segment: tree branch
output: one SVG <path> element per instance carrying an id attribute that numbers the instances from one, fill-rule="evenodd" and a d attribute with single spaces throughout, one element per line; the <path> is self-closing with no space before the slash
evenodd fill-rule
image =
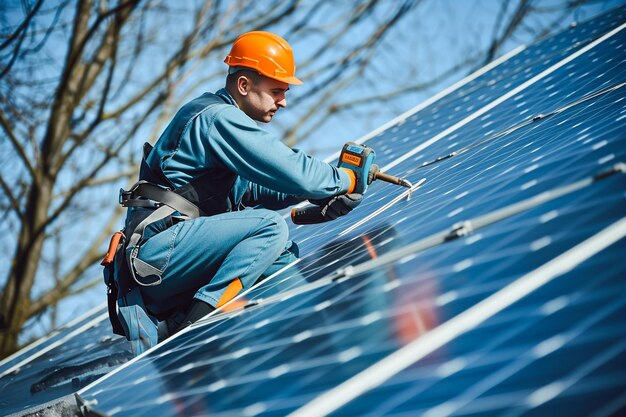
<path id="1" fill-rule="evenodd" d="M 4 113 L 0 107 L 0 124 L 6 133 L 8 137 L 20 158 L 22 162 L 25 166 L 30 175 L 33 180 L 37 180 L 37 176 L 33 167 L 31 164 L 29 159 L 25 152 L 24 148 L 19 142 L 7 120 Z"/>
<path id="2" fill-rule="evenodd" d="M 356 107 L 374 102 L 386 102 L 410 93 L 413 93 L 425 90 L 438 84 L 458 72 L 462 69 L 477 62 L 483 56 L 480 54 L 466 59 L 462 61 L 431 79 L 426 81 L 416 83 L 379 94 L 371 95 L 345 102 L 334 103 L 331 107 L 330 113 L 344 111 Z"/>
<path id="3" fill-rule="evenodd" d="M 30 25 L 31 21 L 43 3 L 43 0 L 39 0 L 28 14 L 22 23 L 7 40 L 0 45 L 0 50 L 1 50 L 10 45 L 13 41 L 17 39 L 17 42 L 14 47 L 11 58 L 0 74 L 0 79 L 2 78 L 10 71 L 20 54 L 20 50 L 23 42 L 27 34 L 27 30 Z"/>
<path id="4" fill-rule="evenodd" d="M 64 194 L 66 196 L 56 209 L 46 220 L 41 227 L 42 229 L 53 223 L 59 217 L 61 213 L 67 209 L 77 194 L 86 187 L 87 184 L 95 178 L 102 168 L 104 168 L 113 157 L 116 157 L 123 148 L 132 138 L 141 125 L 158 106 L 163 99 L 162 97 L 158 97 L 146 111 L 142 117 L 136 121 L 134 126 L 124 139 L 120 141 L 116 148 L 108 152 L 98 164 L 86 175 L 81 179 L 75 182 Z"/>
<path id="5" fill-rule="evenodd" d="M 503 33 L 499 38 L 497 35 L 497 29 L 500 22 L 496 23 L 496 28 L 494 31 L 494 35 L 491 44 L 488 49 L 482 65 L 485 65 L 493 60 L 497 52 L 505 41 L 512 35 L 527 15 L 530 10 L 530 5 L 529 0 L 520 0 L 520 1 L 515 11 L 509 20 Z M 508 6 L 508 1 L 503 3 L 500 12 L 500 18 L 503 18 Z"/>
<path id="6" fill-rule="evenodd" d="M 100 100 L 95 118 L 84 132 L 74 137 L 74 143 L 69 150 L 60 156 L 55 167 L 54 171 L 58 172 L 67 160 L 73 153 L 76 149 L 82 145 L 87 137 L 93 132 L 102 120 L 104 112 L 104 108 L 109 96 L 112 80 L 116 65 L 117 45 L 119 38 L 119 29 L 113 32 L 111 43 L 112 43 L 112 48 L 109 69 L 105 82 L 104 91 L 100 96 Z"/>
<path id="7" fill-rule="evenodd" d="M 103 67 L 111 52 L 110 42 L 116 30 L 121 30 L 122 23 L 127 19 L 134 7 L 138 4 L 138 0 L 131 0 L 122 3 L 104 13 L 99 14 L 94 23 L 87 29 L 89 17 L 90 1 L 85 0 L 78 3 L 74 27 L 66 62 L 52 107 L 53 111 L 49 119 L 50 121 L 43 141 L 42 154 L 46 156 L 44 163 L 46 169 L 54 178 L 58 173 L 58 164 L 54 163 L 62 149 L 62 145 L 69 135 L 72 112 L 92 85 Z M 103 22 L 111 15 L 117 16 L 109 25 L 91 64 L 86 66 L 80 64 L 80 58 L 86 46 Z"/>
<path id="8" fill-rule="evenodd" d="M 26 220 L 24 214 L 21 209 L 19 202 L 14 195 L 12 190 L 0 175 L 0 186 L 8 198 L 10 203 L 10 207 L 18 216 L 21 222 L 23 222 Z"/>
<path id="9" fill-rule="evenodd" d="M 338 63 L 334 66 L 334 70 L 323 79 L 315 84 L 308 90 L 304 96 L 304 101 L 308 98 L 316 97 L 316 94 L 323 89 L 326 89 L 330 85 L 337 83 L 351 66 L 358 63 L 361 55 L 367 51 L 376 47 L 390 28 L 400 19 L 405 16 L 407 11 L 417 4 L 411 0 L 405 0 L 391 17 L 377 28 L 365 41 L 353 48 L 340 59 Z"/>
<path id="10" fill-rule="evenodd" d="M 100 178 L 92 178 L 88 179 L 85 183 L 84 188 L 91 188 L 97 186 L 103 185 L 118 181 L 125 178 L 128 179 L 134 178 L 137 174 L 138 176 L 139 169 L 137 166 L 132 168 L 124 171 L 117 174 L 104 177 Z M 63 192 L 54 197 L 69 197 L 71 190 Z"/>
<path id="11" fill-rule="evenodd" d="M 0 46 L 0 50 L 4 49 L 13 41 L 24 31 L 28 28 L 32 19 L 38 11 L 42 4 L 43 4 L 43 0 L 38 0 L 37 2 L 30 11 L 22 22 L 16 29 Z"/>

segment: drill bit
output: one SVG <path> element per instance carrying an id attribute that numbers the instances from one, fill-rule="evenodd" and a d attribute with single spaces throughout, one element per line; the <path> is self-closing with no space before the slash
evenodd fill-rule
<path id="1" fill-rule="evenodd" d="M 390 183 L 398 185 L 409 188 L 410 190 L 407 196 L 407 200 L 410 200 L 412 192 L 412 188 L 413 186 L 408 180 L 394 176 L 378 171 L 375 175 L 375 179 L 381 180 Z"/>

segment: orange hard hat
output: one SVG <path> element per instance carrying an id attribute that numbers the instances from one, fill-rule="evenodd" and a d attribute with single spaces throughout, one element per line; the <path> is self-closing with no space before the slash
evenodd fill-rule
<path id="1" fill-rule="evenodd" d="M 290 84 L 302 85 L 302 81 L 295 77 L 295 65 L 292 48 L 283 38 L 273 33 L 261 31 L 253 31 L 240 35 L 235 41 L 231 49 L 224 62 L 231 67 L 244 67 L 253 69 L 257 71 L 261 74 L 270 78 Z"/>

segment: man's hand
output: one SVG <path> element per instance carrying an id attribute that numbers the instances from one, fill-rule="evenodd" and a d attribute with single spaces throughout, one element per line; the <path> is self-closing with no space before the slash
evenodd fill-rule
<path id="1" fill-rule="evenodd" d="M 294 224 L 316 224 L 330 221 L 347 214 L 360 204 L 363 198 L 362 194 L 355 193 L 338 195 L 318 200 L 308 200 L 316 206 L 311 206 L 296 208 L 292 211 L 292 220 Z"/>
<path id="2" fill-rule="evenodd" d="M 346 194 L 338 195 L 333 197 L 321 207 L 321 214 L 325 221 L 334 220 L 339 217 L 343 216 L 347 214 L 359 205 L 363 198 L 363 194 L 354 193 Z"/>

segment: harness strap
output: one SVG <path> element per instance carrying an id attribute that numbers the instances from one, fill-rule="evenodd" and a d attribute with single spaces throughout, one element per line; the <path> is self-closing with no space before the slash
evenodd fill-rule
<path id="1" fill-rule="evenodd" d="M 176 212 L 181 213 L 183 220 L 196 218 L 204 214 L 201 209 L 191 202 L 168 188 L 141 180 L 132 186 L 128 191 L 120 190 L 120 204 L 125 207 L 137 207 L 154 208 L 155 210 L 138 224 L 131 233 L 128 242 L 126 254 L 131 276 L 136 283 L 142 286 L 155 286 L 162 283 L 162 271 L 137 258 L 139 251 L 140 244 L 143 239 L 146 227 L 152 223 L 171 215 Z M 145 278 L 141 281 L 138 277 Z"/>
<path id="2" fill-rule="evenodd" d="M 125 335 L 124 329 L 119 318 L 117 314 L 117 308 L 118 290 L 115 285 L 107 286 L 107 303 L 109 320 L 111 324 L 114 333 L 120 335 Z"/>
<path id="3" fill-rule="evenodd" d="M 191 218 L 196 218 L 205 214 L 199 207 L 170 189 L 141 180 L 136 183 L 129 191 L 120 190 L 120 204 L 125 207 L 158 207 L 161 205 L 166 205 L 183 214 Z"/>
<path id="4" fill-rule="evenodd" d="M 114 264 L 117 255 L 123 248 L 125 241 L 125 234 L 121 231 L 117 231 L 112 237 L 106 254 L 101 263 L 104 268 L 104 280 L 107 287 L 107 301 L 109 318 L 114 334 L 125 335 L 124 330 L 117 314 L 118 287 L 114 281 L 115 269 L 119 266 Z"/>
<path id="5" fill-rule="evenodd" d="M 139 244 L 141 241 L 146 227 L 150 224 L 166 217 L 177 211 L 171 207 L 163 205 L 153 212 L 136 226 L 131 235 L 127 247 L 126 254 L 129 266 L 131 276 L 136 283 L 142 286 L 152 286 L 159 285 L 162 281 L 162 271 L 147 264 L 137 259 L 139 248 Z M 156 278 L 151 281 L 143 282 L 138 279 L 137 275 L 143 278 L 155 276 Z"/>

